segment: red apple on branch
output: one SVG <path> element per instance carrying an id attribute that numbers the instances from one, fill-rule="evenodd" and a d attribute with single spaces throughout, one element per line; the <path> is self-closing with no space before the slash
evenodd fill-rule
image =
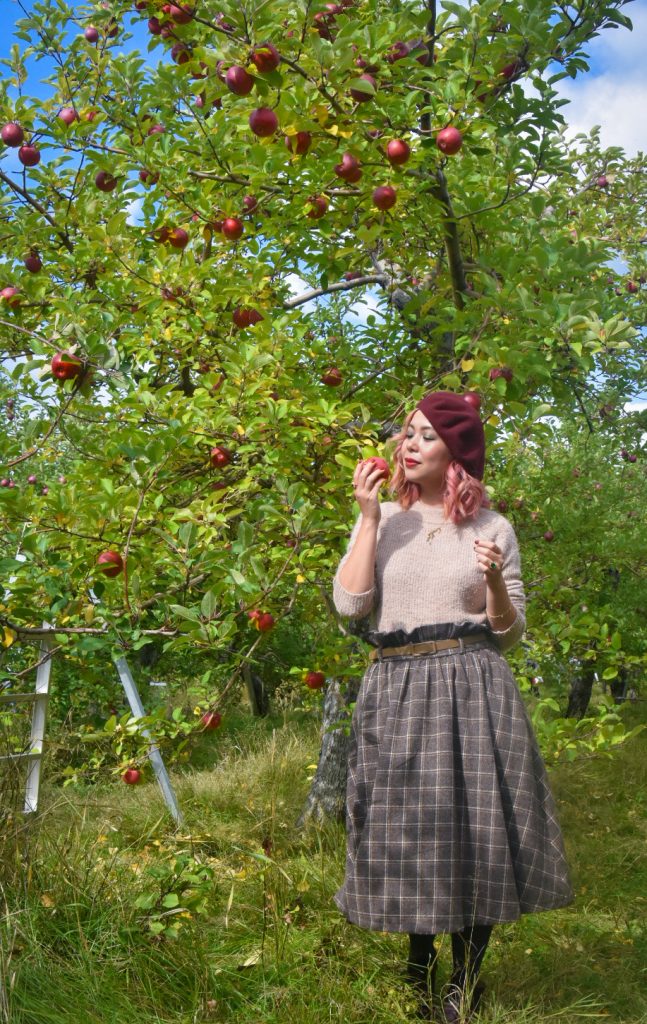
<path id="1" fill-rule="evenodd" d="M 80 358 L 67 352 L 57 352 L 53 357 L 51 361 L 51 370 L 54 377 L 59 380 L 67 380 L 74 379 L 79 376 L 83 368 L 83 363 Z"/>
<path id="2" fill-rule="evenodd" d="M 509 382 L 513 379 L 513 370 L 507 366 L 501 366 L 497 367 L 492 367 L 489 372 L 489 379 L 492 381 L 502 378 Z"/>
<path id="3" fill-rule="evenodd" d="M 274 111 L 266 107 L 262 107 L 252 111 L 249 116 L 249 124 L 250 128 L 255 135 L 263 138 L 272 136 L 278 128 L 279 123 L 276 115 Z"/>
<path id="4" fill-rule="evenodd" d="M 350 183 L 356 183 L 362 176 L 359 160 L 350 153 L 345 152 L 340 163 L 334 166 L 334 172 L 337 176 Z"/>
<path id="5" fill-rule="evenodd" d="M 114 578 L 120 574 L 124 569 L 124 565 L 122 557 L 119 553 L 113 550 L 106 550 L 99 555 L 97 559 L 97 567 L 107 578 Z"/>
<path id="6" fill-rule="evenodd" d="M 219 446 L 215 446 L 211 449 L 210 456 L 210 461 L 213 468 L 223 468 L 231 462 L 231 453 L 226 448 Z"/>
<path id="7" fill-rule="evenodd" d="M 306 131 L 298 131 L 295 135 L 289 136 L 285 135 L 285 144 L 288 149 L 297 155 L 305 155 L 308 151 L 312 142 L 312 137 L 310 133 Z"/>
<path id="8" fill-rule="evenodd" d="M 6 123 L 0 132 L 0 136 L 5 145 L 12 148 L 16 148 L 22 145 L 24 138 L 24 131 L 17 123 L 13 122 Z"/>
<path id="9" fill-rule="evenodd" d="M 202 715 L 201 720 L 204 730 L 215 730 L 219 728 L 222 721 L 222 717 L 220 713 L 216 711 L 209 711 Z"/>
<path id="10" fill-rule="evenodd" d="M 328 207 L 328 201 L 326 197 L 321 195 L 310 198 L 311 207 L 307 214 L 308 218 L 313 219 L 319 219 L 326 214 Z"/>
<path id="11" fill-rule="evenodd" d="M 475 392 L 471 391 L 463 394 L 463 399 L 471 406 L 478 411 L 481 405 L 481 399 L 479 394 Z"/>
<path id="12" fill-rule="evenodd" d="M 225 78 L 226 84 L 230 91 L 236 95 L 245 96 L 251 92 L 254 86 L 254 79 L 242 66 L 234 65 L 228 69 Z"/>
<path id="13" fill-rule="evenodd" d="M 251 59 L 256 66 L 259 72 L 266 73 L 273 71 L 279 66 L 281 58 L 278 50 L 272 43 L 266 42 L 261 45 L 254 48 L 251 55 Z"/>
<path id="14" fill-rule="evenodd" d="M 343 377 L 338 368 L 332 367 L 325 371 L 321 378 L 321 382 L 328 386 L 335 387 L 340 386 L 343 382 Z"/>
<path id="15" fill-rule="evenodd" d="M 313 690 L 320 689 L 325 685 L 326 679 L 325 674 L 320 671 L 308 671 L 304 681 L 306 686 Z"/>
<path id="16" fill-rule="evenodd" d="M 354 84 L 350 89 L 350 95 L 356 102 L 361 103 L 369 101 L 373 99 L 375 95 L 377 87 L 376 79 L 372 75 L 365 73 L 356 80 Z"/>
<path id="17" fill-rule="evenodd" d="M 58 115 L 59 119 L 69 126 L 78 120 L 78 115 L 75 109 L 71 107 L 65 107 L 60 110 Z"/>
<path id="18" fill-rule="evenodd" d="M 20 296 L 19 289 L 13 286 L 7 286 L 0 291 L 0 300 L 8 305 L 12 309 L 17 309 L 20 305 L 21 301 Z"/>
<path id="19" fill-rule="evenodd" d="M 397 198 L 396 190 L 391 186 L 378 186 L 373 192 L 372 197 L 375 206 L 382 211 L 388 210 L 395 205 Z"/>
<path id="20" fill-rule="evenodd" d="M 194 19 L 194 11 L 190 8 L 174 4 L 168 4 L 168 10 L 164 12 L 167 13 L 175 24 L 182 25 L 187 24 Z"/>
<path id="21" fill-rule="evenodd" d="M 117 184 L 117 179 L 108 172 L 106 171 L 99 171 L 95 177 L 95 185 L 100 190 L 107 193 L 113 190 Z"/>
<path id="22" fill-rule="evenodd" d="M 271 614 L 266 612 L 262 612 L 258 609 L 248 612 L 248 616 L 253 626 L 261 632 L 263 632 L 271 630 L 275 624 L 275 620 Z"/>
<path id="23" fill-rule="evenodd" d="M 223 220 L 222 225 L 222 232 L 229 241 L 236 241 L 243 235 L 244 229 L 244 225 L 241 219 L 236 217 L 228 217 Z"/>
<path id="24" fill-rule="evenodd" d="M 387 144 L 386 153 L 387 158 L 392 166 L 400 166 L 408 162 L 410 158 L 411 152 L 409 145 L 404 140 L 398 139 L 393 139 Z"/>
<path id="25" fill-rule="evenodd" d="M 141 771 L 135 768 L 128 768 L 123 773 L 121 777 L 124 783 L 128 785 L 136 785 L 141 780 Z"/>
<path id="26" fill-rule="evenodd" d="M 168 239 L 169 244 L 174 248 L 182 250 L 186 247 L 189 241 L 189 236 L 187 231 L 183 228 L 175 227 L 170 232 Z"/>
<path id="27" fill-rule="evenodd" d="M 87 41 L 92 43 L 96 43 L 99 38 L 99 33 L 98 29 L 94 26 L 88 26 L 84 32 L 84 36 Z"/>
<path id="28" fill-rule="evenodd" d="M 461 148 L 463 141 L 462 133 L 458 129 L 453 126 L 448 126 L 440 131 L 436 137 L 436 146 L 446 155 L 455 155 Z"/>
<path id="29" fill-rule="evenodd" d="M 18 153 L 18 158 L 23 165 L 23 166 L 30 167 L 36 166 L 40 162 L 41 156 L 40 150 L 33 145 L 24 145 L 19 148 Z"/>
<path id="30" fill-rule="evenodd" d="M 24 260 L 24 267 L 31 273 L 38 273 L 42 268 L 42 262 L 37 253 L 30 253 Z"/>

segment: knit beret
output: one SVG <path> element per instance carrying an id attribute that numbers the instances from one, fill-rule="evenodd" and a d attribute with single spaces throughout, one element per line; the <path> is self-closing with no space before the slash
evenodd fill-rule
<path id="1" fill-rule="evenodd" d="M 478 479 L 483 478 L 485 455 L 485 441 L 483 425 L 476 409 L 461 396 L 450 392 L 438 391 L 426 395 L 416 406 L 430 422 L 439 436 L 447 446 L 454 459 L 459 462 L 470 475 Z"/>

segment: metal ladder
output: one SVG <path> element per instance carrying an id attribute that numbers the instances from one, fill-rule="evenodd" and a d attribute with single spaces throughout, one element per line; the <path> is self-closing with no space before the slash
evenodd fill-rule
<path id="1" fill-rule="evenodd" d="M 36 813 L 38 803 L 49 691 L 51 668 L 51 640 L 47 637 L 42 637 L 39 648 L 39 660 L 36 675 L 35 692 L 12 694 L 0 693 L 0 706 L 27 703 L 33 703 L 30 743 L 28 750 L 0 756 L 0 761 L 16 762 L 25 759 L 29 761 L 26 783 L 23 812 L 27 814 Z M 49 623 L 43 623 L 43 628 L 48 628 Z"/>

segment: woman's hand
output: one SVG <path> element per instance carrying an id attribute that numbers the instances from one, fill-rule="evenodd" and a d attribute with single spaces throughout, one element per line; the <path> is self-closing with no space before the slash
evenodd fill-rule
<path id="1" fill-rule="evenodd" d="M 483 573 L 487 586 L 497 589 L 497 584 L 505 586 L 501 573 L 503 558 L 500 548 L 494 543 L 490 541 L 476 539 L 474 546 L 476 556 L 479 567 Z"/>
<path id="2" fill-rule="evenodd" d="M 381 486 L 384 481 L 384 471 L 369 461 L 364 460 L 356 466 L 353 478 L 354 495 L 360 507 L 362 515 L 365 520 L 372 520 L 379 523 L 381 515 L 380 505 L 378 495 Z"/>

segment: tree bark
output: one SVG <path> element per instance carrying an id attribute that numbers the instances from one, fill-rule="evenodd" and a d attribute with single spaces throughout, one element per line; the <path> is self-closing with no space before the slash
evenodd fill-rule
<path id="1" fill-rule="evenodd" d="M 595 674 L 593 664 L 589 663 L 582 666 L 579 672 L 573 677 L 566 714 L 566 717 L 581 718 L 585 716 L 590 702 L 593 684 L 595 680 Z"/>
<path id="2" fill-rule="evenodd" d="M 345 815 L 345 801 L 348 757 L 350 742 L 349 724 L 351 715 L 349 705 L 356 700 L 361 680 L 357 678 L 347 679 L 343 687 L 337 679 L 332 679 L 329 683 L 324 702 L 322 730 L 322 744 L 316 772 L 302 812 L 297 822 L 297 827 L 303 827 L 310 818 L 320 822 L 326 819 L 342 821 Z M 343 723 L 337 728 L 330 727 Z"/>

